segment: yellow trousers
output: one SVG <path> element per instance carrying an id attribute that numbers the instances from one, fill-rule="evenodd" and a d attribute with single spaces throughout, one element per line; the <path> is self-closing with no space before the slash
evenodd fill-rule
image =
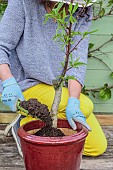
<path id="1" fill-rule="evenodd" d="M 81 92 L 80 99 L 80 106 L 81 110 L 86 117 L 86 120 L 87 122 L 90 126 L 92 130 L 88 135 L 85 142 L 84 148 L 83 155 L 90 156 L 96 156 L 101 155 L 105 151 L 107 147 L 107 143 L 106 138 L 96 118 L 92 112 L 93 110 L 93 104 L 91 100 L 83 94 Z M 52 86 L 44 84 L 39 84 L 28 89 L 23 93 L 26 100 L 30 99 L 31 98 L 36 98 L 42 103 L 47 105 L 50 110 L 53 101 L 54 95 L 54 89 Z M 61 118 L 66 118 L 65 111 L 68 100 L 68 89 L 64 87 L 63 87 L 61 100 L 58 111 L 58 117 Z M 24 118 L 21 121 L 20 125 L 21 125 L 34 119 L 34 118 L 28 116 Z"/>

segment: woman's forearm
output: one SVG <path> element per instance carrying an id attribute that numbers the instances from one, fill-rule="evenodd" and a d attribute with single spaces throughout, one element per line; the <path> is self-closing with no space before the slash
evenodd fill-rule
<path id="1" fill-rule="evenodd" d="M 0 79 L 3 81 L 9 78 L 13 77 L 13 75 L 12 75 L 8 64 L 0 64 Z"/>
<path id="2" fill-rule="evenodd" d="M 79 99 L 82 87 L 80 83 L 76 80 L 69 80 L 68 83 L 68 85 L 69 97 L 74 97 Z"/>

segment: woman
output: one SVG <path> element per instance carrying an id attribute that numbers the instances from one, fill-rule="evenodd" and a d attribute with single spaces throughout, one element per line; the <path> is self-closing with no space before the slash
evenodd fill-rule
<path id="1" fill-rule="evenodd" d="M 44 15 L 52 9 L 55 3 L 53 2 L 44 1 L 41 3 L 37 0 L 10 0 L 7 8 L 1 22 L 0 27 L 0 78 L 1 80 L 0 91 L 2 94 L 2 101 L 5 105 L 9 106 L 12 111 L 16 111 L 16 103 L 18 99 L 23 100 L 31 98 L 36 98 L 42 103 L 47 105 L 50 110 L 54 95 L 54 90 L 52 85 L 52 81 L 61 74 L 60 64 L 63 60 L 64 53 L 58 48 L 58 46 L 52 39 L 55 33 L 57 27 L 57 23 L 52 19 L 44 25 Z M 73 75 L 77 80 L 68 80 L 68 88 L 63 86 L 63 91 L 58 113 L 58 118 L 66 118 L 74 130 L 76 129 L 76 121 L 80 122 L 83 125 L 89 130 L 92 129 L 87 138 L 85 144 L 84 151 L 84 155 L 91 156 L 96 156 L 102 154 L 106 150 L 107 144 L 106 139 L 103 133 L 101 128 L 92 112 L 93 110 L 93 104 L 90 99 L 81 93 L 82 86 L 84 85 L 84 82 L 86 70 L 86 66 L 79 66 L 79 69 L 72 68 L 65 74 L 69 75 Z M 78 8 L 74 15 L 78 21 L 73 27 L 74 31 L 78 31 L 83 32 L 88 31 L 91 22 L 92 10 L 92 6 L 87 7 L 83 16 L 78 16 L 83 7 Z M 75 60 L 79 57 L 81 62 L 87 63 L 88 42 L 88 38 L 84 38 L 79 44 L 73 54 Z M 27 117 L 23 118 L 19 115 L 9 127 L 12 127 L 12 132 L 17 144 L 20 153 L 21 155 L 21 149 L 19 143 L 19 139 L 17 136 L 17 130 L 19 126 L 28 121 L 32 121 L 32 117 Z M 74 41 L 78 42 L 80 40 L 80 36 L 76 36 Z M 67 6 L 65 3 L 65 8 L 67 11 Z"/>

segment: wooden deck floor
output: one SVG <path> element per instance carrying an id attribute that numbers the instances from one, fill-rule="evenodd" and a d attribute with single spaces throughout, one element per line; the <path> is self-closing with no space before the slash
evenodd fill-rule
<path id="1" fill-rule="evenodd" d="M 3 134 L 5 126 L 4 125 L 0 125 L 0 170 L 25 170 L 23 160 L 18 153 L 16 145 L 14 139 L 11 137 L 4 137 Z M 105 133 L 108 140 L 108 147 L 106 152 L 102 155 L 98 157 L 86 157 L 84 156 L 82 160 L 81 166 L 81 170 L 113 170 L 113 126 L 103 126 L 103 129 Z"/>

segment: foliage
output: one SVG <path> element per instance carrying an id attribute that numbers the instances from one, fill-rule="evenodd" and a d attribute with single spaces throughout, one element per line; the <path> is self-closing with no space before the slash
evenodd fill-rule
<path id="1" fill-rule="evenodd" d="M 91 34 L 95 32 L 96 30 L 88 32 L 89 31 L 83 32 L 81 32 L 72 30 L 72 25 L 78 21 L 74 15 L 74 14 L 78 8 L 78 3 L 75 3 L 77 4 L 73 6 L 71 2 L 69 5 L 68 14 L 66 14 L 65 7 L 63 7 L 64 5 L 64 3 L 60 2 L 62 3 L 57 3 L 50 13 L 47 13 L 45 16 L 45 23 L 50 19 L 52 19 L 56 21 L 58 25 L 55 36 L 53 38 L 54 41 L 59 43 L 60 46 L 62 51 L 63 51 L 65 55 L 64 58 L 64 62 L 61 63 L 61 64 L 64 69 L 62 73 L 63 74 L 59 76 L 60 79 L 58 84 L 57 85 L 60 86 L 63 81 L 67 81 L 69 79 L 73 79 L 73 76 L 68 76 L 65 77 L 67 71 L 72 68 L 77 68 L 80 66 L 84 65 L 85 63 L 78 61 L 81 59 L 79 58 L 75 61 L 74 62 L 72 53 L 77 47 L 82 40 L 89 34 Z M 74 38 L 76 35 L 80 35 L 81 39 L 76 43 L 74 39 Z M 70 46 L 73 45 L 73 47 Z M 61 9 L 62 7 L 62 11 Z M 56 87 L 56 83 L 55 86 Z M 78 15 L 79 17 L 79 14 Z"/>
<path id="2" fill-rule="evenodd" d="M 99 97 L 103 100 L 107 100 L 111 98 L 111 90 L 108 88 L 108 84 L 105 84 L 103 88 L 100 89 L 99 93 Z"/>
<path id="3" fill-rule="evenodd" d="M 7 6 L 7 2 L 3 0 L 0 0 L 0 15 L 3 15 L 5 10 Z"/>

